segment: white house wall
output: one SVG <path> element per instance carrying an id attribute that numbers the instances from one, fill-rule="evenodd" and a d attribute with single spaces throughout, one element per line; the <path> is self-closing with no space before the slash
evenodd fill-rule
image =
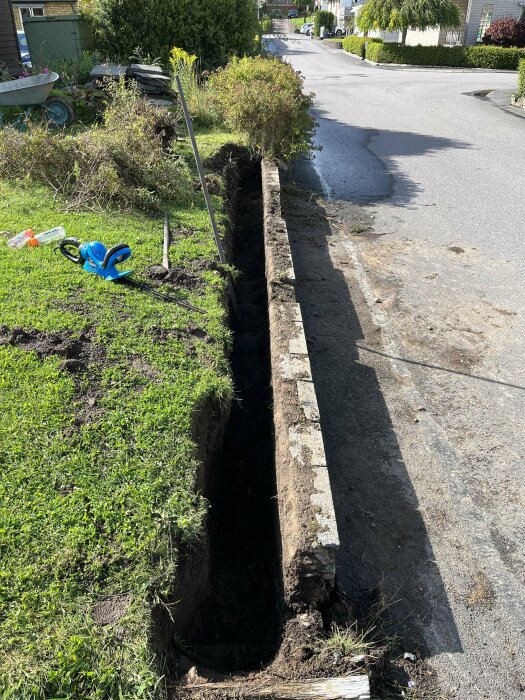
<path id="1" fill-rule="evenodd" d="M 413 46 L 419 45 L 428 46 L 436 46 L 439 42 L 441 31 L 439 27 L 422 31 L 423 30 L 408 30 L 405 44 Z"/>

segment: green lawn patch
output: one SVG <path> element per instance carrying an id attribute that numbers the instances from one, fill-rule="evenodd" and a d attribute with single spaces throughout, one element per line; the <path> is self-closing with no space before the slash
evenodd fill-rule
<path id="1" fill-rule="evenodd" d="M 173 589 L 179 544 L 195 539 L 202 526 L 207 504 L 195 492 L 196 450 L 191 438 L 192 415 L 209 400 L 228 402 L 233 394 L 226 351 L 230 341 L 225 308 L 225 277 L 216 267 L 216 249 L 201 193 L 185 206 L 173 204 L 169 215 L 176 234 L 170 262 L 186 271 L 193 282 L 186 286 L 163 285 L 163 290 L 206 310 L 202 315 L 82 271 L 48 246 L 11 251 L 0 233 L 0 524 L 0 697 L 16 700 L 57 698 L 130 700 L 155 697 L 161 674 L 149 646 L 151 607 Z M 138 280 L 150 282 L 147 269 L 162 260 L 162 216 L 131 212 L 62 212 L 50 189 L 23 178 L 0 182 L 0 229 L 14 233 L 28 227 L 41 231 L 63 224 L 68 234 L 86 241 L 97 239 L 109 246 L 126 241 L 134 252 L 129 264 Z M 199 136 L 204 155 L 210 155 L 232 135 L 211 129 Z M 119 610 L 116 619 L 108 617 L 108 608 Z"/>
<path id="2" fill-rule="evenodd" d="M 300 30 L 303 24 L 308 23 L 313 23 L 314 21 L 314 16 L 309 16 L 305 19 L 304 17 L 298 17 L 290 20 L 297 30 Z"/>

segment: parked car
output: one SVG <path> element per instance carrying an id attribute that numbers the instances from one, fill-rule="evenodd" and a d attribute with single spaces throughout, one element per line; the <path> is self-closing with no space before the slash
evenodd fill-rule
<path id="1" fill-rule="evenodd" d="M 281 19 L 282 17 L 282 13 L 281 9 L 273 9 L 271 13 L 271 17 L 274 18 Z"/>
<path id="2" fill-rule="evenodd" d="M 289 11 L 287 16 L 289 19 L 293 19 L 298 17 L 298 10 L 295 10 L 293 9 Z"/>
<path id="3" fill-rule="evenodd" d="M 344 27 L 338 26 L 336 26 L 333 33 L 335 37 L 341 37 L 345 36 L 346 32 Z"/>
<path id="4" fill-rule="evenodd" d="M 300 33 L 303 34 L 310 35 L 311 31 L 313 30 L 314 24 L 312 23 L 305 23 L 301 26 L 300 31 Z"/>
<path id="5" fill-rule="evenodd" d="M 23 66 L 31 66 L 31 60 L 29 52 L 25 33 L 22 31 L 17 31 L 18 42 L 19 44 L 22 62 Z"/>

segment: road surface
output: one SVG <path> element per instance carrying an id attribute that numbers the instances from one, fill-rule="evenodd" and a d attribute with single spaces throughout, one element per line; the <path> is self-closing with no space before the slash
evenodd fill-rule
<path id="1" fill-rule="evenodd" d="M 498 72 L 380 69 L 307 38 L 291 34 L 268 39 L 269 49 L 284 56 L 305 78 L 305 90 L 314 92 L 318 142 L 324 148 L 312 159 L 293 164 L 291 176 L 298 184 L 321 193 L 325 201 L 315 210 L 305 205 L 301 224 L 297 201 L 288 206 L 290 233 L 321 415 L 342 544 L 338 564 L 339 584 L 353 596 L 382 596 L 400 601 L 391 610 L 406 641 L 436 670 L 443 696 L 465 700 L 525 698 L 525 375 L 523 341 L 525 334 L 525 121 L 470 93 L 490 89 L 512 89 L 517 74 Z"/>

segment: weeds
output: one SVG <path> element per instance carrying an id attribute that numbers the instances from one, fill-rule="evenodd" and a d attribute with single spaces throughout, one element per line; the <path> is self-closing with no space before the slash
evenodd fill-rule
<path id="1" fill-rule="evenodd" d="M 63 205 L 66 210 L 79 209 L 102 210 L 110 205 L 154 211 L 160 209 L 167 200 L 189 201 L 191 189 L 189 172 L 184 160 L 174 153 L 171 145 L 177 122 L 170 112 L 153 107 L 144 101 L 136 87 L 128 87 L 122 82 L 116 85 L 108 84 L 110 98 L 101 126 L 94 126 L 78 134 L 55 134 L 40 126 L 30 126 L 25 134 L 8 127 L 0 132 L 0 176 L 15 178 L 26 177 L 50 186 L 57 195 L 65 198 Z"/>
<path id="2" fill-rule="evenodd" d="M 60 75 L 62 83 L 67 86 L 78 85 L 82 85 L 90 80 L 90 72 L 99 60 L 97 55 L 84 50 L 80 59 L 62 59 L 51 63 L 47 66 L 49 70 L 53 71 Z"/>
<path id="3" fill-rule="evenodd" d="M 170 63 L 173 75 L 173 91 L 178 91 L 175 76 L 179 77 L 190 114 L 196 126 L 208 127 L 220 122 L 217 111 L 214 107 L 210 92 L 205 79 L 199 71 L 199 64 L 196 56 L 174 46 L 170 55 Z"/>
<path id="4" fill-rule="evenodd" d="M 322 646 L 340 653 L 342 655 L 346 656 L 369 655 L 372 651 L 374 646 L 373 637 L 374 628 L 364 631 L 358 630 L 357 625 L 347 628 L 342 628 L 335 624 L 329 637 L 322 641 Z"/>

